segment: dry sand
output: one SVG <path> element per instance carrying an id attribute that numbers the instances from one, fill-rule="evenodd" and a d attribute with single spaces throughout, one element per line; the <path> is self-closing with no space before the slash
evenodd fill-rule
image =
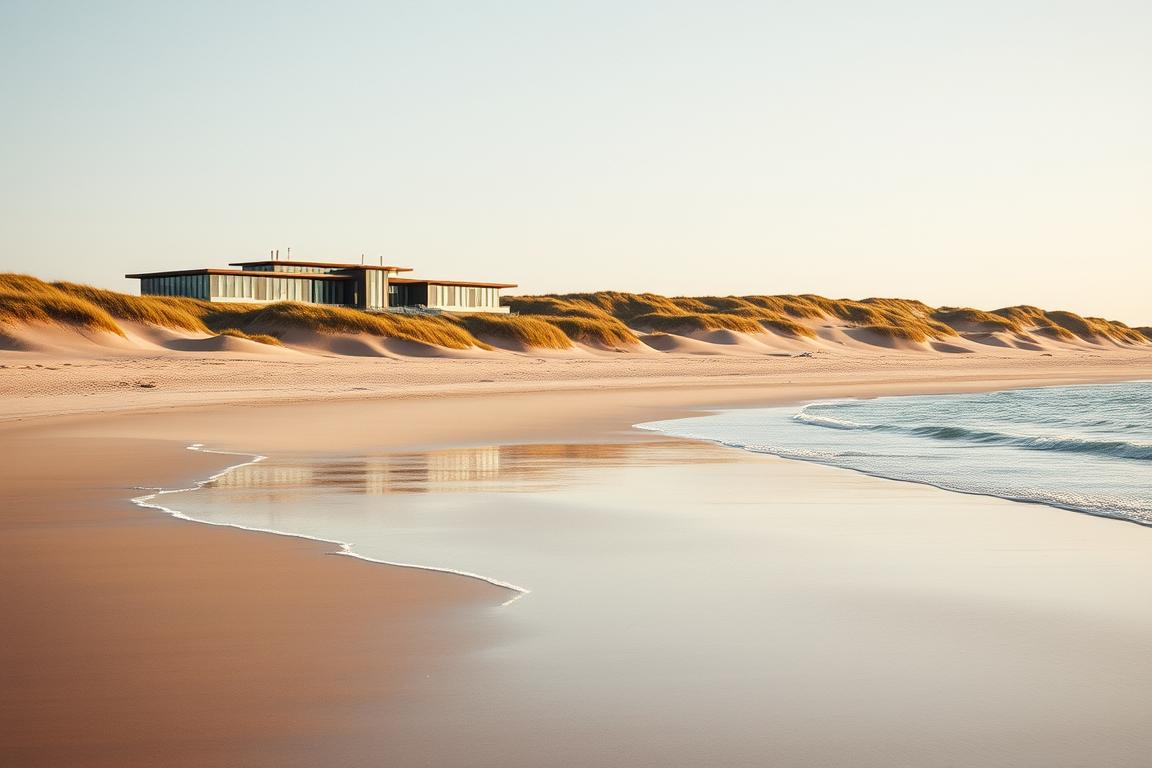
<path id="1" fill-rule="evenodd" d="M 876 353 L 803 358 L 653 355 L 580 359 L 527 357 L 450 360 L 254 357 L 229 352 L 88 357 L 7 352 L 0 360 L 0 438 L 3 613 L 10 628 L 0 654 L 3 679 L 0 763 L 25 766 L 252 765 L 373 765 L 379 738 L 373 713 L 404 680 L 450 662 L 455 648 L 476 641 L 477 617 L 503 599 L 498 589 L 465 579 L 318 555 L 333 548 L 311 542 L 186 523 L 132 506 L 133 486 L 183 487 L 234 462 L 228 457 L 188 452 L 184 446 L 200 441 L 216 449 L 278 454 L 519 441 L 602 441 L 627 432 L 630 424 L 725 404 L 775 402 L 833 395 L 953 391 L 1152 377 L 1152 356 L 1134 351 L 1078 351 L 1045 357 Z"/>

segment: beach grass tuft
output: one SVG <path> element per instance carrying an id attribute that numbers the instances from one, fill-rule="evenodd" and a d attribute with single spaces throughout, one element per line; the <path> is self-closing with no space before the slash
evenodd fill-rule
<path id="1" fill-rule="evenodd" d="M 0 274 L 0 324 L 11 325 L 15 324 L 40 323 L 79 327 L 124 336 L 124 332 L 108 312 L 86 300 L 69 294 L 50 284 L 31 276 L 16 274 Z"/>
<path id="2" fill-rule="evenodd" d="M 217 335 L 223 336 L 227 336 L 254 341 L 258 343 L 275 346 L 283 346 L 283 342 L 276 337 L 268 334 L 250 334 L 234 328 L 226 328 L 217 332 Z"/>
<path id="3" fill-rule="evenodd" d="M 539 319 L 553 325 L 574 342 L 613 348 L 634 346 L 639 343 L 638 337 L 621 321 L 616 318 L 606 315 L 602 317 L 594 317 L 574 316 L 570 317 L 540 316 Z"/>
<path id="4" fill-rule="evenodd" d="M 964 332 L 996 332 L 1000 331 L 1019 332 L 1023 330 L 1021 323 L 1016 319 L 998 314 L 969 308 L 944 307 L 931 312 L 931 318 L 957 331 Z"/>
<path id="5" fill-rule="evenodd" d="M 861 330 L 869 332 L 885 338 L 896 340 L 903 340 L 913 342 L 926 342 L 935 335 L 927 333 L 921 327 L 883 324 L 859 326 Z"/>
<path id="6" fill-rule="evenodd" d="M 449 320 L 474 337 L 507 340 L 529 347 L 548 349 L 566 349 L 572 347 L 572 341 L 560 328 L 544 319 L 527 315 L 517 316 L 483 313 L 453 314 Z"/>
<path id="7" fill-rule="evenodd" d="M 103 309 L 115 318 L 144 323 L 171 329 L 208 332 L 209 328 L 204 324 L 204 317 L 212 312 L 214 305 L 208 302 L 180 297 L 136 296 L 69 282 L 57 282 L 52 285 L 62 292 L 83 300 Z"/>
<path id="8" fill-rule="evenodd" d="M 683 312 L 677 313 L 651 312 L 631 318 L 628 325 L 644 331 L 660 331 L 668 333 L 679 334 L 701 331 L 728 330 L 749 333 L 763 333 L 764 327 L 754 319 L 726 313 L 691 313 Z"/>
<path id="9" fill-rule="evenodd" d="M 307 331 L 324 334 L 361 333 L 453 349 L 488 348 L 465 330 L 440 316 L 412 316 L 383 313 L 369 313 L 349 308 L 324 306 L 291 302 L 280 302 L 256 308 L 229 312 L 229 320 L 239 320 L 230 325 L 250 334 L 267 334 L 280 336 L 289 331 Z"/>

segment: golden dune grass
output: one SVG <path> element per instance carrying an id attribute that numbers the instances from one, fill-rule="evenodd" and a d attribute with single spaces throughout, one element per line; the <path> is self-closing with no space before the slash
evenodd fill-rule
<path id="1" fill-rule="evenodd" d="M 279 346 L 284 346 L 281 340 L 273 336 L 265 334 L 249 334 L 234 328 L 226 328 L 217 332 L 217 335 L 227 336 L 249 340 L 268 345 Z"/>
<path id="2" fill-rule="evenodd" d="M 580 316 L 567 317 L 539 316 L 540 319 L 554 326 L 573 341 L 586 344 L 599 345 L 614 348 L 631 346 L 640 343 L 638 338 L 622 321 L 606 315 L 600 319 Z M 516 318 L 522 320 L 528 318 Z"/>
<path id="3" fill-rule="evenodd" d="M 502 303 L 510 308 L 512 313 L 527 315 L 538 315 L 568 317 L 581 317 L 593 319 L 609 318 L 613 316 L 601 308 L 584 300 L 572 300 L 548 296 L 511 296 L 504 298 Z"/>
<path id="4" fill-rule="evenodd" d="M 638 329 L 648 331 L 661 331 L 671 333 L 681 333 L 697 331 L 728 330 L 750 333 L 761 333 L 764 329 L 756 320 L 731 314 L 721 313 L 706 314 L 702 313 L 673 313 L 653 312 L 633 317 L 629 324 Z"/>
<path id="5" fill-rule="evenodd" d="M 457 324 L 473 336 L 478 338 L 482 337 L 511 340 L 528 347 L 552 349 L 566 349 L 572 347 L 572 340 L 560 329 L 543 318 L 528 316 L 513 316 L 483 313 L 450 315 L 450 321 Z"/>
<path id="6" fill-rule="evenodd" d="M 742 297 L 751 305 L 789 317 L 797 319 L 820 319 L 828 316 L 815 301 L 808 297 L 789 295 L 773 296 L 753 295 L 753 296 Z"/>
<path id="7" fill-rule="evenodd" d="M 230 311 L 230 318 L 240 320 L 232 325 L 247 333 L 278 336 L 288 331 L 307 331 L 330 334 L 339 333 L 362 333 L 454 349 L 483 348 L 487 346 L 453 323 L 441 317 L 396 315 L 384 313 L 369 313 L 353 309 L 287 302 L 279 302 L 250 310 Z"/>
<path id="8" fill-rule="evenodd" d="M 107 332 L 123 336 L 123 331 L 107 311 L 83 299 L 70 295 L 47 283 L 31 276 L 12 274 L 0 274 L 0 324 L 22 324 L 34 322 L 80 327 Z"/>
<path id="9" fill-rule="evenodd" d="M 1099 318 L 1087 318 L 1068 311 L 1048 311 L 1031 305 L 1021 305 L 994 310 L 993 314 L 999 315 L 1014 321 L 1024 331 L 1029 331 L 1068 341 L 1079 339 L 1090 341 L 1105 339 L 1128 344 L 1140 344 L 1147 343 L 1149 339 L 1147 335 L 1118 321 L 1112 321 Z"/>
<path id="10" fill-rule="evenodd" d="M 931 318 L 959 331 L 983 331 L 990 332 L 1003 331 L 1020 332 L 1025 328 L 1019 321 L 1006 316 L 969 308 L 943 307 L 931 313 Z"/>
<path id="11" fill-rule="evenodd" d="M 67 282 L 49 283 L 27 275 L 0 274 L 0 324 L 10 326 L 31 322 L 53 323 L 125 335 L 117 319 L 179 330 L 240 336 L 271 344 L 279 343 L 279 336 L 294 330 L 331 334 L 362 333 L 456 349 L 489 348 L 479 337 L 509 339 L 528 347 L 565 349 L 575 341 L 612 348 L 631 346 L 639 342 L 633 331 L 683 333 L 724 329 L 749 333 L 767 332 L 812 339 L 820 322 L 863 328 L 886 337 L 917 342 L 974 332 L 1006 332 L 1026 340 L 1032 334 L 1060 340 L 1129 345 L 1152 343 L 1152 328 L 1130 328 L 1123 323 L 1024 305 L 986 311 L 960 307 L 933 308 L 918 301 L 892 298 L 832 299 L 816 295 L 667 297 L 649 293 L 606 292 L 507 297 L 503 301 L 518 314 L 420 316 L 362 312 L 354 309 L 284 302 L 271 304 L 218 304 L 186 298 L 130 295 Z"/>
<path id="12" fill-rule="evenodd" d="M 1035 327 L 1043 323 L 1046 319 L 1044 310 L 1034 306 L 1028 305 L 1018 305 L 1016 306 L 1008 307 L 992 310 L 991 313 L 1008 319 L 1016 323 L 1022 327 Z"/>
<path id="13" fill-rule="evenodd" d="M 172 329 L 209 332 L 202 318 L 214 311 L 211 303 L 188 298 L 149 296 L 135 296 L 89 286 L 65 282 L 51 284 L 64 293 L 86 301 L 103 309 L 116 318 L 146 323 Z"/>
<path id="14" fill-rule="evenodd" d="M 860 330 L 865 331 L 896 340 L 904 340 L 914 342 L 925 342 L 934 337 L 935 335 L 927 333 L 919 326 L 902 326 L 882 324 L 870 325 L 860 326 Z"/>
<path id="15" fill-rule="evenodd" d="M 810 338 L 816 338 L 817 334 L 813 329 L 790 318 L 782 316 L 760 316 L 756 318 L 760 325 L 775 333 L 797 337 Z"/>
<path id="16" fill-rule="evenodd" d="M 684 312 L 689 314 L 698 313 L 724 313 L 731 314 L 742 310 L 755 309 L 754 305 L 741 297 L 731 296 L 707 296 L 705 297 L 676 297 L 671 300 Z"/>
<path id="17" fill-rule="evenodd" d="M 757 322 L 762 328 L 778 334 L 806 338 L 816 338 L 817 334 L 812 328 L 784 314 L 755 305 L 749 304 L 748 306 L 732 310 L 729 314 L 751 319 Z"/>
<path id="18" fill-rule="evenodd" d="M 592 293 L 556 295 L 550 297 L 571 301 L 578 301 L 598 308 L 626 322 L 637 316 L 654 313 L 677 314 L 681 312 L 680 307 L 670 298 L 650 293 L 638 294 L 610 291 Z"/>
<path id="19" fill-rule="evenodd" d="M 1121 343 L 1144 343 L 1144 336 L 1122 323 L 1093 317 L 1083 317 L 1075 313 L 1064 311 L 1049 311 L 1044 314 L 1055 326 L 1065 329 L 1081 339 L 1091 341 L 1102 338 Z"/>
<path id="20" fill-rule="evenodd" d="M 1076 335 L 1064 328 L 1054 325 L 1047 325 L 1037 327 L 1031 330 L 1031 333 L 1038 335 L 1063 341 L 1075 341 L 1079 339 Z"/>
<path id="21" fill-rule="evenodd" d="M 640 330 L 682 332 L 723 328 L 748 332 L 760 331 L 744 321 L 753 320 L 770 331 L 804 337 L 814 337 L 812 327 L 796 321 L 838 321 L 857 328 L 868 328 L 882 335 L 909 340 L 943 339 L 966 333 L 1006 332 L 1025 339 L 1030 332 L 1062 340 L 1082 339 L 1095 343 L 1106 340 L 1124 344 L 1148 344 L 1149 336 L 1122 323 L 1023 305 L 990 311 L 959 307 L 934 308 L 917 300 L 875 297 L 860 300 L 832 299 L 814 294 L 681 297 L 666 297 L 655 294 L 607 291 L 592 293 L 564 294 L 506 299 L 513 311 L 528 315 L 596 317 L 599 312 Z"/>

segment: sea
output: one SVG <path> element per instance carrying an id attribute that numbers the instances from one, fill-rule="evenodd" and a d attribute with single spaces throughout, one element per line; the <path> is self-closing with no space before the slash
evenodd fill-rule
<path id="1" fill-rule="evenodd" d="M 887 397 L 819 402 L 799 406 L 729 410 L 699 417 L 642 424 L 638 427 L 672 436 L 707 440 L 743 450 L 830 465 L 888 479 L 927 484 L 951 491 L 1036 503 L 1152 526 L 1152 381 L 1115 384 L 1049 387 L 968 394 Z"/>
<path id="2" fill-rule="evenodd" d="M 195 521 L 332 541 L 332 551 L 382 563 L 446 571 L 491 583 L 482 598 L 437 614 L 451 650 L 430 649 L 400 669 L 385 663 L 362 674 L 385 675 L 390 695 L 360 712 L 379 726 L 373 763 L 448 767 L 613 768 L 617 766 L 856 768 L 1043 765 L 1047 768 L 1148 765 L 1146 714 L 1152 707 L 1152 667 L 1147 663 L 1152 610 L 1142 585 L 1152 579 L 1152 540 L 1136 527 L 1038 504 L 1013 504 L 993 495 L 1146 523 L 1152 520 L 1152 388 L 1147 383 L 924 397 L 895 397 L 740 410 L 650 424 L 601 444 L 494 444 L 393 451 L 255 457 L 190 491 L 156 492 L 137 501 Z M 861 472 L 914 483 L 874 480 Z"/>

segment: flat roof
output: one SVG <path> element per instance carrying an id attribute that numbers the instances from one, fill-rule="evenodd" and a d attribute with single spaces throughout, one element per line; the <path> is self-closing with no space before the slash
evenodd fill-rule
<path id="1" fill-rule="evenodd" d="M 509 288 L 519 287 L 517 284 L 464 281 L 441 280 L 435 279 L 397 278 L 390 278 L 388 283 L 405 284 L 425 284 L 470 287 Z"/>
<path id="2" fill-rule="evenodd" d="M 230 266 L 245 266 L 278 265 L 286 264 L 302 266 L 325 267 L 348 269 L 367 269 L 411 272 L 413 268 L 397 266 L 323 262 L 290 260 L 261 260 L 257 261 L 238 262 L 230 263 Z"/>
<path id="3" fill-rule="evenodd" d="M 267 278 L 312 279 L 346 281 L 353 280 L 353 276 L 316 273 L 283 272 L 204 268 L 199 269 L 169 271 L 146 273 L 126 274 L 126 278 L 136 279 L 199 275 L 235 275 Z"/>

